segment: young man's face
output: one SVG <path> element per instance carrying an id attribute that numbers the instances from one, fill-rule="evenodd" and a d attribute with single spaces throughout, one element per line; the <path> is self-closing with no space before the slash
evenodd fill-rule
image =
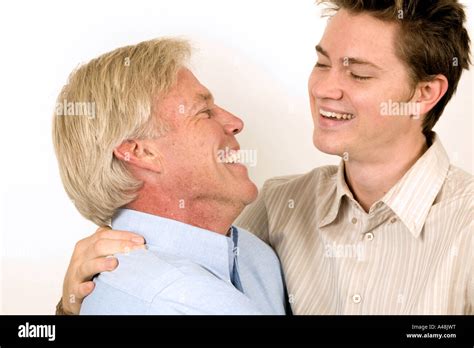
<path id="1" fill-rule="evenodd" d="M 390 116 L 382 115 L 382 103 L 397 102 L 408 102 L 413 90 L 407 68 L 395 54 L 395 41 L 397 37 L 397 24 L 383 22 L 367 14 L 354 15 L 345 10 L 341 10 L 329 20 L 326 30 L 317 48 L 318 62 L 311 74 L 309 81 L 309 91 L 312 115 L 315 127 L 313 141 L 316 147 L 325 153 L 343 156 L 346 152 L 353 159 L 365 160 L 369 158 L 376 160 L 390 153 L 390 149 L 395 149 L 397 145 L 416 137 L 420 137 L 422 119 L 413 118 L 408 115 L 400 116 Z M 328 112 L 337 112 L 336 118 L 322 116 L 332 116 Z"/>

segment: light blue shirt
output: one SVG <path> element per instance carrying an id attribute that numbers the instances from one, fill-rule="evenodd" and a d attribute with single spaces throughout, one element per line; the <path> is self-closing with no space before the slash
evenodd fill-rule
<path id="1" fill-rule="evenodd" d="M 120 264 L 115 271 L 102 273 L 94 279 L 95 287 L 92 293 L 83 300 L 80 315 L 112 314 L 117 315 L 125 314 L 130 315 L 153 314 L 164 315 L 193 314 L 226 315 L 251 314 L 285 315 L 285 291 L 280 263 L 272 249 L 262 241 L 247 231 L 233 227 L 230 237 L 173 220 L 132 210 L 122 209 L 117 213 L 112 222 L 113 229 L 132 231 L 145 237 L 148 249 L 132 251 L 126 254 L 116 254 Z"/>

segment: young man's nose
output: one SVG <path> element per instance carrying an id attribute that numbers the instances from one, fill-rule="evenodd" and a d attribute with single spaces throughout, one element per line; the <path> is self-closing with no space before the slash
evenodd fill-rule
<path id="1" fill-rule="evenodd" d="M 330 71 L 322 72 L 315 72 L 316 76 L 311 77 L 311 93 L 314 98 L 319 99 L 329 99 L 338 100 L 343 97 L 343 90 L 341 84 L 341 80 L 343 77 L 338 74 L 334 69 Z"/>

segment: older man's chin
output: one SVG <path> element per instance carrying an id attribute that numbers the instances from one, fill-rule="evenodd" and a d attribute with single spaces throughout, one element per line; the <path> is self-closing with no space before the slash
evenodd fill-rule
<path id="1" fill-rule="evenodd" d="M 256 199 L 258 195 L 258 189 L 254 182 L 249 179 L 248 182 L 249 180 L 247 187 L 243 190 L 241 191 L 242 199 L 242 200 L 244 207 L 254 202 Z"/>

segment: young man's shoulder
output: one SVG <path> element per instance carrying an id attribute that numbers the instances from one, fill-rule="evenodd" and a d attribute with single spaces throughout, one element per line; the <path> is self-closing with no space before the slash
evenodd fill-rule
<path id="1" fill-rule="evenodd" d="M 308 184 L 318 184 L 335 182 L 336 174 L 337 176 L 338 166 L 334 165 L 328 165 L 315 168 L 308 172 L 303 174 L 290 175 L 273 177 L 267 180 L 264 185 L 264 190 L 268 191 L 279 190 L 299 189 L 302 188 L 307 187 Z"/>
<path id="2" fill-rule="evenodd" d="M 472 208 L 474 193 L 474 176 L 470 174 L 462 169 L 452 165 L 450 165 L 443 184 L 435 200 L 434 205 L 446 205 L 463 203 L 461 209 L 467 209 Z"/>
<path id="3" fill-rule="evenodd" d="M 453 197 L 468 196 L 472 197 L 474 193 L 474 176 L 462 169 L 452 165 L 450 165 L 446 178 L 445 184 L 443 188 L 445 191 L 445 195 L 449 197 Z"/>
<path id="4" fill-rule="evenodd" d="M 455 215 L 456 221 L 459 225 L 460 228 L 472 225 L 472 213 L 474 210 L 474 176 L 463 170 L 455 166 L 450 165 L 449 169 L 446 176 L 445 181 L 441 188 L 441 189 L 436 198 L 432 208 L 438 211 L 442 211 L 447 214 Z"/>

